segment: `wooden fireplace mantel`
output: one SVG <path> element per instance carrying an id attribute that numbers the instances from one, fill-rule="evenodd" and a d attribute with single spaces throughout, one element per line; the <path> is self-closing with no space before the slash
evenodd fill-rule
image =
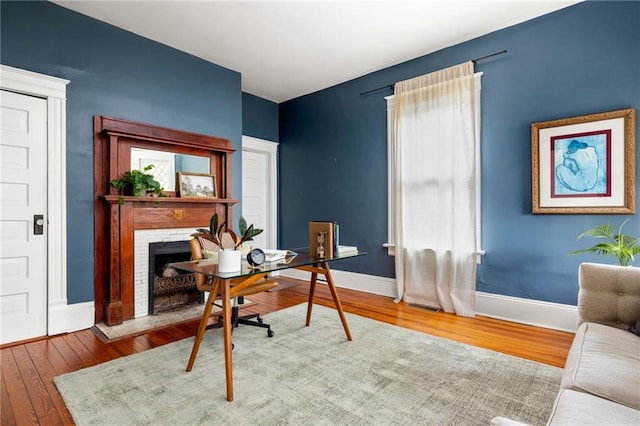
<path id="1" fill-rule="evenodd" d="M 95 116 L 94 121 L 94 194 L 95 236 L 95 321 L 112 326 L 134 317 L 134 230 L 152 229 L 208 227 L 209 220 L 214 213 L 218 213 L 222 221 L 232 222 L 232 207 L 239 201 L 229 197 L 231 193 L 231 155 L 234 151 L 229 140 L 209 136 L 100 116 Z M 216 193 L 221 197 L 213 199 L 178 198 L 175 192 L 169 192 L 160 197 L 141 197 L 125 196 L 120 203 L 120 197 L 109 182 L 119 177 L 131 167 L 130 151 L 133 147 L 208 157 L 210 161 L 210 174 L 216 176 Z"/>

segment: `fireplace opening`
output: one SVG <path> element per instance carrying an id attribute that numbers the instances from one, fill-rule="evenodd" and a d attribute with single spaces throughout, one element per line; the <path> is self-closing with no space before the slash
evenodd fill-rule
<path id="1" fill-rule="evenodd" d="M 169 263 L 189 260 L 191 256 L 189 241 L 173 241 L 171 242 L 163 242 L 149 243 L 149 301 L 148 314 L 152 315 L 167 311 L 182 308 L 197 303 L 203 303 L 203 294 L 197 290 L 194 274 L 169 267 Z"/>

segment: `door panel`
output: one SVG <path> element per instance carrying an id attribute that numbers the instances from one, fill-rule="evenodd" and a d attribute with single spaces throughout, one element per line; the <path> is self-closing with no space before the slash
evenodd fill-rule
<path id="1" fill-rule="evenodd" d="M 268 241 L 268 231 L 267 202 L 267 184 L 268 180 L 267 171 L 267 155 L 263 153 L 258 153 L 250 151 L 243 151 L 242 155 L 243 169 L 242 195 L 243 215 L 249 225 L 253 224 L 255 228 L 265 229 L 265 231 L 254 238 L 254 241 L 250 242 L 253 247 L 264 248 L 276 248 L 274 247 L 267 247 L 266 241 Z"/>
<path id="2" fill-rule="evenodd" d="M 47 233 L 46 220 L 47 207 L 46 190 L 47 153 L 46 124 L 47 100 L 0 90 L 0 321 L 0 344 L 46 335 L 47 301 L 46 262 Z M 34 215 L 44 215 L 44 232 L 40 235 L 34 235 Z"/>

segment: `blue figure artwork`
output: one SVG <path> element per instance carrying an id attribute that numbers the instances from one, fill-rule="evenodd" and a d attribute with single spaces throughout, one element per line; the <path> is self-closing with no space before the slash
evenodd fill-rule
<path id="1" fill-rule="evenodd" d="M 590 196 L 609 195 L 608 174 L 608 131 L 596 134 L 577 135 L 561 138 L 554 138 L 553 142 L 555 178 L 551 197 L 574 196 Z"/>

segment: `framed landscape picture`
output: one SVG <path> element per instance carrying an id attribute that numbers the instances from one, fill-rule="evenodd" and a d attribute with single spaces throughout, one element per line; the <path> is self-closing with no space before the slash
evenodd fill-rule
<path id="1" fill-rule="evenodd" d="M 207 174 L 179 172 L 178 175 L 178 186 L 179 196 L 182 198 L 217 198 L 215 176 Z"/>
<path id="2" fill-rule="evenodd" d="M 534 214 L 550 213 L 557 214 L 635 214 L 635 109 L 620 110 L 544 122 L 532 123 L 531 128 L 532 170 L 532 210 Z"/>

